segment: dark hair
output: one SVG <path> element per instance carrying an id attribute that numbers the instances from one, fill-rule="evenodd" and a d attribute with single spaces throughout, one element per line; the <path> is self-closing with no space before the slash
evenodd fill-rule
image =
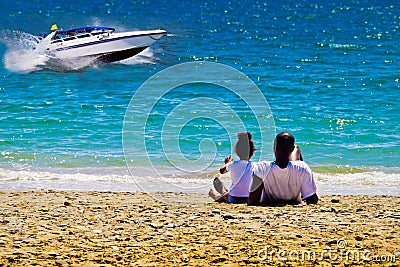
<path id="1" fill-rule="evenodd" d="M 252 139 L 252 134 L 249 132 L 239 132 L 237 135 L 238 139 L 237 143 L 235 145 L 234 150 L 237 155 L 241 158 L 248 158 L 250 159 L 253 155 L 256 148 Z"/>
<path id="2" fill-rule="evenodd" d="M 295 143 L 295 139 L 293 135 L 287 132 L 282 132 L 278 134 L 275 139 L 275 148 L 284 151 L 292 151 Z"/>

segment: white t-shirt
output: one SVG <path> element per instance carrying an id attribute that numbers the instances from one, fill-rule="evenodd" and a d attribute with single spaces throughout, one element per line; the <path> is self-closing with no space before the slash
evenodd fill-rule
<path id="1" fill-rule="evenodd" d="M 253 168 L 254 164 L 250 161 L 246 160 L 239 160 L 231 162 L 226 165 L 226 170 L 230 172 L 231 176 L 232 184 L 229 190 L 229 195 L 236 197 L 249 197 L 249 191 L 250 185 L 252 181 Z"/>
<path id="2" fill-rule="evenodd" d="M 274 162 L 264 161 L 254 165 L 254 174 L 263 180 L 264 186 L 261 202 L 267 202 L 292 201 L 300 203 L 302 198 L 304 199 L 309 197 L 316 193 L 316 187 L 312 172 L 308 165 L 302 161 L 291 161 L 286 168 L 282 169 Z"/>

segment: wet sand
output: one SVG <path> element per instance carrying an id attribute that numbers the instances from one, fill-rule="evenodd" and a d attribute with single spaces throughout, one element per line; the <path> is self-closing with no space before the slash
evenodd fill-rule
<path id="1" fill-rule="evenodd" d="M 214 204 L 206 195 L 170 193 L 132 193 L 56 191 L 37 191 L 33 192 L 0 192 L 0 266 L 36 266 L 214 266 L 243 266 L 247 265 L 284 266 L 400 266 L 400 197 L 378 196 L 323 196 L 318 205 L 307 205 L 272 207 L 250 207 L 246 205 Z"/>

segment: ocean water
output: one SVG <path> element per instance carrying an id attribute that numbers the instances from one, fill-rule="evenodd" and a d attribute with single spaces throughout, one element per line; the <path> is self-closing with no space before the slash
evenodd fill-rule
<path id="1" fill-rule="evenodd" d="M 313 169 L 319 190 L 323 194 L 381 194 L 400 195 L 400 42 L 400 3 L 396 1 L 230 1 L 87 1 L 45 1 L 0 1 L 0 56 L 0 189 L 49 189 L 207 192 L 213 176 L 225 157 L 230 154 L 238 131 L 252 131 L 257 149 L 254 160 L 273 160 L 272 140 L 276 132 L 289 131 L 294 135 L 306 161 Z M 71 62 L 54 62 L 32 50 L 35 45 L 32 36 L 48 31 L 53 22 L 63 29 L 91 25 L 113 26 L 119 31 L 130 30 L 165 29 L 169 33 L 138 56 L 124 61 L 105 65 L 93 66 L 82 60 Z"/>

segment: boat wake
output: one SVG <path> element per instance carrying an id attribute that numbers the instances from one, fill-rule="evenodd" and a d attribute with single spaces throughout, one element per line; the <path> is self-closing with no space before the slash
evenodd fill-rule
<path id="1" fill-rule="evenodd" d="M 12 31 L 8 30 L 0 33 L 0 42 L 2 42 L 6 45 L 7 49 L 4 56 L 4 64 L 6 69 L 12 72 L 19 73 L 29 73 L 44 70 L 50 70 L 59 72 L 78 71 L 90 67 L 98 67 L 104 64 L 95 57 L 78 58 L 69 60 L 61 59 L 46 54 L 42 51 L 36 36 L 20 31 Z M 130 65 L 145 64 L 155 64 L 159 60 L 155 57 L 154 52 L 151 48 L 148 48 L 132 58 L 116 62 L 118 64 Z"/>
<path id="2" fill-rule="evenodd" d="M 40 54 L 34 50 L 37 45 L 37 41 L 35 37 L 27 33 L 16 31 L 3 31 L 0 36 L 0 41 L 4 43 L 7 47 L 7 50 L 4 56 L 4 61 L 5 67 L 9 70 L 13 72 L 19 72 L 26 73 L 40 70 L 42 65 L 44 65 L 47 60 L 46 56 Z"/>

